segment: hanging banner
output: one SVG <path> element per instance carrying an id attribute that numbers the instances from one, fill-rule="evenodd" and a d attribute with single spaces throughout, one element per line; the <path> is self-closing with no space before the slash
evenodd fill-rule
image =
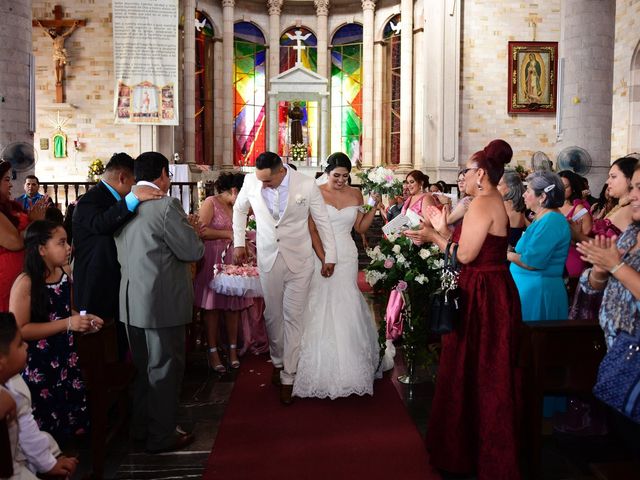
<path id="1" fill-rule="evenodd" d="M 178 125 L 178 0 L 113 0 L 113 45 L 115 78 L 116 82 L 115 89 L 114 111 L 115 123 L 124 124 Z"/>

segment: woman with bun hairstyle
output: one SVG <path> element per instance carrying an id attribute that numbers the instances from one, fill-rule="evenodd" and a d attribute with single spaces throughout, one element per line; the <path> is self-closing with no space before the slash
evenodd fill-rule
<path id="1" fill-rule="evenodd" d="M 520 422 L 518 377 L 515 365 L 518 333 L 521 327 L 521 310 L 517 289 L 506 264 L 509 221 L 497 184 L 512 156 L 512 149 L 504 140 L 494 140 L 483 149 L 472 155 L 463 170 L 467 193 L 475 197 L 461 224 L 451 236 L 447 223 L 448 211 L 428 208 L 428 216 L 432 226 L 425 225 L 420 231 L 405 231 L 405 235 L 419 242 L 434 242 L 442 251 L 457 244 L 457 259 L 462 265 L 459 280 L 461 311 L 459 322 L 452 333 L 443 336 L 438 377 L 427 430 L 427 444 L 432 464 L 442 470 L 458 474 L 475 474 L 479 480 L 521 479 L 518 461 L 519 441 L 518 426 Z"/>
<path id="2" fill-rule="evenodd" d="M 227 172 L 220 175 L 214 184 L 216 195 L 207 197 L 200 208 L 199 217 L 204 232 L 202 236 L 205 246 L 205 253 L 194 281 L 194 305 L 204 310 L 203 317 L 207 332 L 209 366 L 217 373 L 225 373 L 227 369 L 221 359 L 218 348 L 218 324 L 221 318 L 225 323 L 229 345 L 229 366 L 236 370 L 240 365 L 237 349 L 238 327 L 241 311 L 250 307 L 254 301 L 250 298 L 223 295 L 216 293 L 209 285 L 213 277 L 215 264 L 233 263 L 233 245 L 232 216 L 233 206 L 238 195 L 240 183 L 237 174 Z"/>

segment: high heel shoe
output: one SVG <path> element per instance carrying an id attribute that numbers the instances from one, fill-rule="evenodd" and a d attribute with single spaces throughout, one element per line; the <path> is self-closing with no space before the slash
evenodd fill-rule
<path id="1" fill-rule="evenodd" d="M 231 368 L 236 369 L 238 369 L 240 366 L 240 361 L 236 359 L 236 360 L 230 362 L 230 364 Z M 229 347 L 230 350 L 236 350 L 236 356 L 237 354 L 237 345 L 235 344 L 230 344 Z"/>
<path id="2" fill-rule="evenodd" d="M 212 347 L 207 349 L 208 354 L 207 359 L 208 360 L 209 368 L 213 370 L 218 373 L 223 374 L 227 371 L 225 367 L 222 363 L 218 363 L 218 364 L 212 366 L 210 354 L 212 354 L 218 352 L 218 350 L 216 347 Z"/>

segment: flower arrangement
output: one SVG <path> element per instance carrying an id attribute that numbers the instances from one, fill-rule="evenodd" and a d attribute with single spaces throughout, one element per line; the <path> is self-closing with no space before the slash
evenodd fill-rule
<path id="1" fill-rule="evenodd" d="M 407 363 L 428 366 L 437 363 L 438 355 L 437 349 L 427 344 L 429 330 L 427 312 L 433 294 L 451 288 L 455 279 L 444 276 L 444 255 L 434 244 L 417 246 L 408 238 L 402 235 L 390 235 L 380 240 L 380 244 L 372 249 L 366 249 L 371 262 L 365 269 L 365 280 L 378 292 L 398 291 L 403 297 L 404 305 L 403 313 L 404 317 L 403 339 Z M 386 326 L 383 320 L 379 333 L 379 342 L 383 353 L 386 341 Z"/>
<path id="2" fill-rule="evenodd" d="M 376 193 L 382 195 L 393 196 L 402 194 L 402 182 L 396 178 L 392 170 L 381 167 L 377 167 L 375 168 L 366 170 L 356 173 L 356 175 L 361 181 L 362 189 L 364 193 Z"/>
<path id="3" fill-rule="evenodd" d="M 531 173 L 532 172 L 521 165 L 519 164 L 515 166 L 515 171 L 520 177 L 523 182 L 527 180 L 526 179 Z"/>
<path id="4" fill-rule="evenodd" d="M 88 173 L 87 177 L 89 181 L 94 182 L 99 181 L 100 177 L 105 171 L 105 167 L 100 159 L 96 159 L 89 165 L 88 169 Z"/>
<path id="5" fill-rule="evenodd" d="M 248 219 L 246 227 L 246 231 L 256 231 L 256 227 L 257 225 L 255 215 L 250 215 L 248 218 Z"/>
<path id="6" fill-rule="evenodd" d="M 307 160 L 307 146 L 303 143 L 299 143 L 290 145 L 290 156 L 292 160 L 298 162 L 302 162 Z"/>

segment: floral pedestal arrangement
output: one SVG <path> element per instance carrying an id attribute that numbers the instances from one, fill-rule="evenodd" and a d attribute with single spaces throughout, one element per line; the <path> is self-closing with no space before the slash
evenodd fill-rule
<path id="1" fill-rule="evenodd" d="M 100 159 L 96 159 L 89 165 L 88 170 L 87 177 L 88 181 L 93 182 L 97 182 L 100 180 L 100 176 L 104 173 L 105 167 Z"/>

